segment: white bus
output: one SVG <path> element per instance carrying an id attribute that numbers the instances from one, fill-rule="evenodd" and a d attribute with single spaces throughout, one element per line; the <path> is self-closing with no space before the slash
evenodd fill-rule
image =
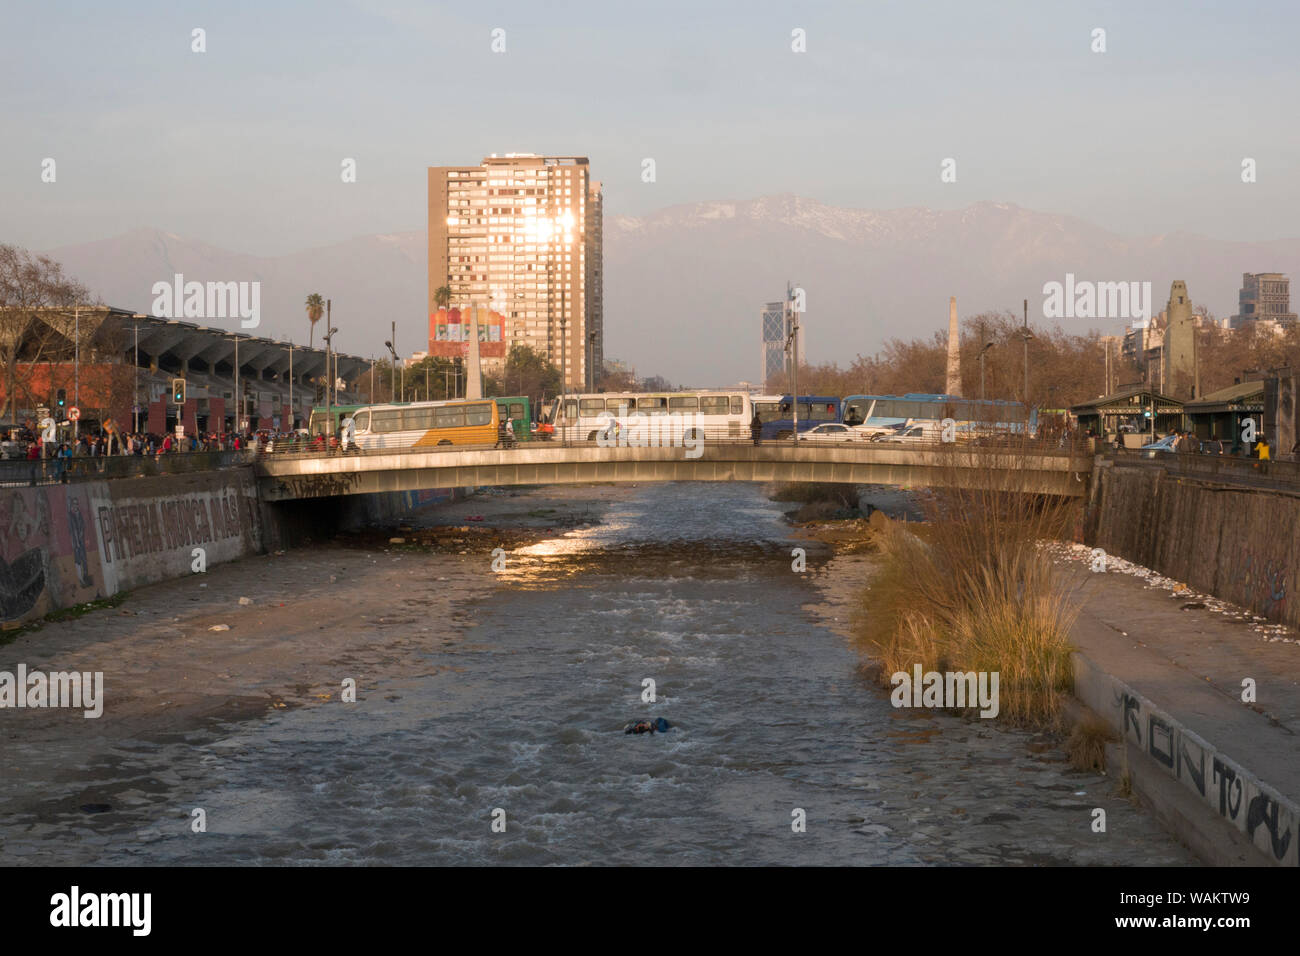
<path id="1" fill-rule="evenodd" d="M 679 443 L 684 439 L 718 440 L 747 438 L 754 410 L 749 394 L 740 391 L 700 390 L 681 392 L 638 393 L 629 392 L 573 394 L 554 401 L 550 414 L 557 439 L 576 441 L 596 441 L 602 436 L 634 434 L 656 444 Z"/>

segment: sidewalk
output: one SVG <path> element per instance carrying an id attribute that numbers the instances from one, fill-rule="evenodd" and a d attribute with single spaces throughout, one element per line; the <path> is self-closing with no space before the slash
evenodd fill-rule
<path id="1" fill-rule="evenodd" d="M 1129 766 L 1134 786 L 1158 807 L 1218 846 L 1212 861 L 1296 866 L 1300 841 L 1300 638 L 1295 631 L 1255 619 L 1246 612 L 1108 555 L 1105 574 L 1091 571 L 1091 551 L 1083 546 L 1053 545 L 1050 549 L 1082 608 L 1071 637 L 1076 647 L 1076 695 L 1121 733 L 1134 757 Z M 1255 703 L 1243 703 L 1243 679 L 1255 681 Z M 1242 839 L 1254 844 L 1259 856 L 1240 850 Z M 1192 819 L 1217 816 L 1223 822 Z"/>

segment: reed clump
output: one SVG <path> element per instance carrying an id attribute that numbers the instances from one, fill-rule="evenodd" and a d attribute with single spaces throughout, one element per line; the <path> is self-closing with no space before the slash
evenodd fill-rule
<path id="1" fill-rule="evenodd" d="M 855 628 L 864 650 L 875 662 L 880 681 L 888 687 L 895 672 L 912 673 L 916 664 L 927 671 L 999 673 L 1000 718 L 1015 725 L 1050 730 L 1059 729 L 1063 699 L 1073 685 L 1068 636 L 1078 609 L 1047 557 L 1040 553 L 1039 542 L 1064 536 L 1073 526 L 1078 506 L 1067 500 L 1035 493 L 1027 478 L 1026 456 L 1036 451 L 1025 441 L 1022 448 L 991 452 L 957 449 L 945 452 L 949 463 L 940 475 L 934 495 L 926 502 L 924 523 L 890 524 L 877 534 L 881 565 L 863 593 Z"/>

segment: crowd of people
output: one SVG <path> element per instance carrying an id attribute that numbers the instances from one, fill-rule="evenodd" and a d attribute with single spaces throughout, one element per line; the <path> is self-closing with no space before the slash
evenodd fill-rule
<path id="1" fill-rule="evenodd" d="M 164 454 L 250 450 L 271 451 L 275 446 L 311 448 L 311 442 L 304 433 L 269 430 L 251 431 L 243 434 L 225 431 L 188 435 L 108 432 L 96 427 L 87 427 L 74 437 L 65 426 L 56 440 L 47 442 L 34 422 L 0 431 L 0 458 L 11 460 L 31 460 L 115 456 L 157 457 Z M 315 444 L 323 446 L 324 438 L 316 435 Z"/>

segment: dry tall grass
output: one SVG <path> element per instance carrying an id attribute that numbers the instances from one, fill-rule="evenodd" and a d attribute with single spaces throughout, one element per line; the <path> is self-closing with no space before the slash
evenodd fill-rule
<path id="1" fill-rule="evenodd" d="M 1062 696 L 1072 685 L 1068 638 L 1077 610 L 1048 560 L 1039 554 L 1038 541 L 1063 537 L 1074 524 L 1076 504 L 1034 493 L 1025 465 L 1036 450 L 1021 438 L 993 450 L 947 446 L 934 497 L 928 504 L 925 524 L 892 525 L 879 537 L 883 564 L 863 594 L 857 630 L 868 654 L 878 660 L 883 684 L 897 671 L 910 672 L 917 663 L 926 671 L 997 671 L 1000 676 L 1000 717 L 1016 725 L 1055 729 L 1059 724 Z M 987 487 L 963 487 L 976 475 Z"/>

